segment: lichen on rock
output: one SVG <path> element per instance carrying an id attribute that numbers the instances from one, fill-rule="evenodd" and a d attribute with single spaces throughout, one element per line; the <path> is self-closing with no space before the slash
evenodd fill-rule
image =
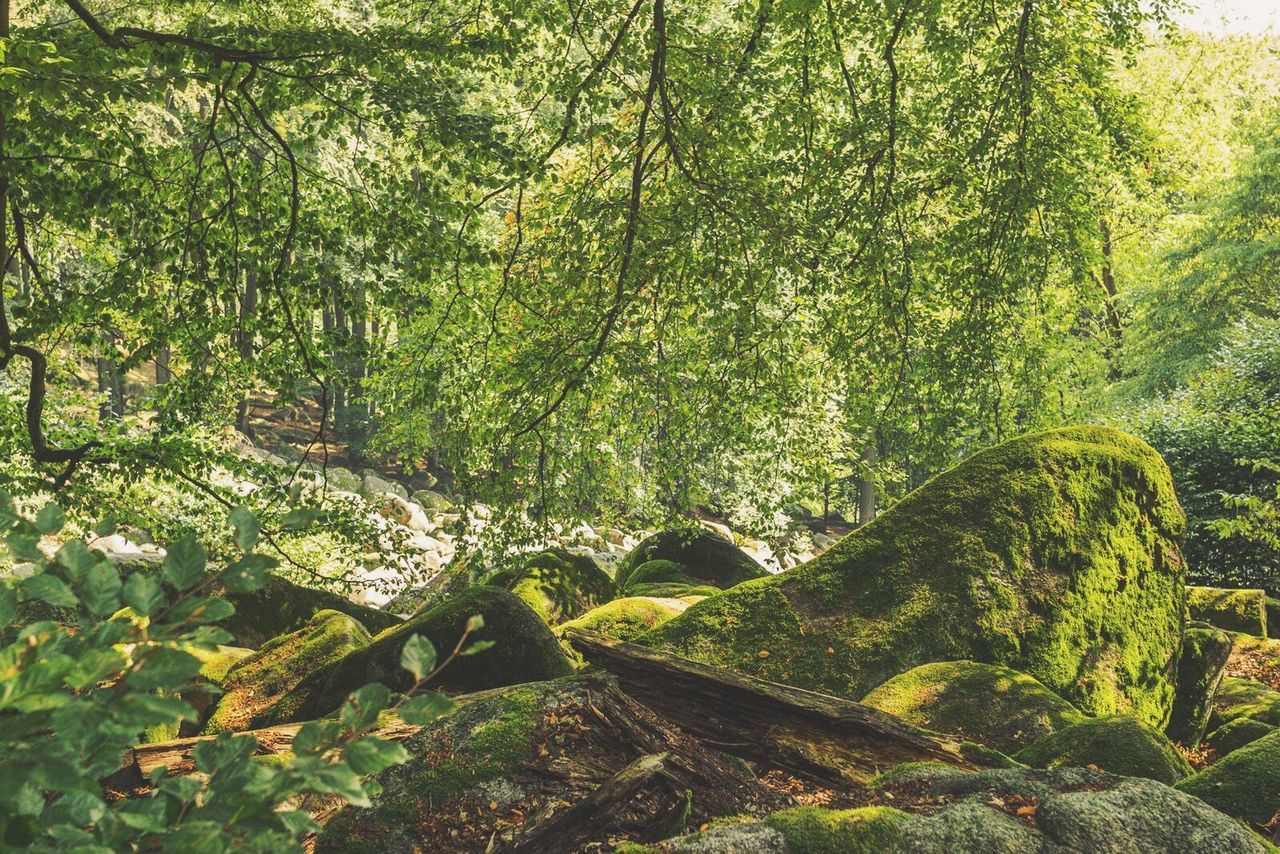
<path id="1" fill-rule="evenodd" d="M 955 661 L 926 664 L 894 677 L 875 689 L 861 702 L 902 718 L 917 726 L 970 740 L 1009 753 L 1056 730 L 1086 720 L 1084 715 L 1032 677 L 1006 667 L 969 661 Z"/>
<path id="2" fill-rule="evenodd" d="M 702 602 L 645 636 L 643 641 L 704 662 L 856 700 L 895 675 L 932 661 L 968 659 L 1009 666 L 1031 675 L 1087 714 L 1131 713 L 1152 726 L 1163 726 L 1171 708 L 1185 609 L 1184 565 L 1179 545 L 1186 520 L 1174 494 L 1168 467 L 1152 448 L 1132 436 L 1105 428 L 1075 427 L 1034 434 L 1000 444 L 943 473 L 819 557 L 791 571 L 745 583 Z"/>

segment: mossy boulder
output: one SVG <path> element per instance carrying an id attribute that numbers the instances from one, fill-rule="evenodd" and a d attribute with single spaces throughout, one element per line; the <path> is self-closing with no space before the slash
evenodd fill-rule
<path id="1" fill-rule="evenodd" d="M 1085 720 L 1085 716 L 1034 678 L 1006 667 L 969 661 L 955 661 L 926 664 L 894 677 L 872 691 L 861 702 L 928 729 L 953 735 L 1010 753 L 1056 730 Z"/>
<path id="2" fill-rule="evenodd" d="M 631 641 L 653 628 L 677 616 L 688 608 L 689 604 L 678 599 L 647 597 L 623 597 L 597 607 L 575 619 L 563 623 L 554 630 L 560 635 L 565 629 L 577 629 L 591 632 L 622 641 Z"/>
<path id="3" fill-rule="evenodd" d="M 774 813 L 764 820 L 764 824 L 780 832 L 791 851 L 809 854 L 879 854 L 897 847 L 904 826 L 910 819 L 909 815 L 892 807 L 874 806 L 843 810 L 835 810 L 818 807 L 802 806 Z"/>
<path id="4" fill-rule="evenodd" d="M 1280 693 L 1256 680 L 1226 676 L 1222 681 L 1214 700 L 1214 707 L 1211 717 L 1211 725 L 1216 728 L 1228 722 L 1243 718 L 1249 718 L 1274 726 L 1280 726 Z"/>
<path id="5" fill-rule="evenodd" d="M 1280 599 L 1268 596 L 1265 601 L 1267 636 L 1271 638 L 1280 638 Z"/>
<path id="6" fill-rule="evenodd" d="M 1190 748 L 1198 746 L 1205 732 L 1212 709 L 1213 699 L 1223 678 L 1232 647 L 1232 637 L 1218 628 L 1188 628 L 1184 635 L 1179 665 L 1175 698 L 1169 722 L 1164 731 L 1170 738 Z"/>
<path id="7" fill-rule="evenodd" d="M 1231 589 L 1193 586 L 1188 588 L 1188 612 L 1192 620 L 1202 621 L 1229 632 L 1239 632 L 1258 637 L 1267 637 L 1266 593 L 1259 589 Z"/>
<path id="8" fill-rule="evenodd" d="M 935 854 L 976 851 L 1018 853 L 1043 851 L 1120 852 L 1253 852 L 1265 854 L 1269 847 L 1246 828 L 1196 798 L 1154 780 L 1122 777 L 1079 767 L 1044 770 L 1022 768 L 976 772 L 921 766 L 912 773 L 898 774 L 886 790 L 895 806 L 909 812 L 923 811 L 904 824 L 896 851 Z"/>
<path id="9" fill-rule="evenodd" d="M 627 588 L 626 595 L 634 597 L 669 598 L 688 600 L 689 604 L 720 593 L 720 589 L 707 585 L 695 585 L 688 583 L 654 583 L 633 585 Z"/>
<path id="10" fill-rule="evenodd" d="M 595 607 L 611 600 L 616 594 L 615 582 L 589 556 L 574 554 L 566 550 L 557 548 L 540 552 L 526 559 L 518 569 L 496 572 L 485 583 L 507 588 L 531 607 L 547 624 L 552 626 L 581 615 Z"/>
<path id="11" fill-rule="evenodd" d="M 645 636 L 643 641 L 703 662 L 854 700 L 893 676 L 929 662 L 967 659 L 1008 666 L 1030 675 L 1089 715 L 1129 712 L 1153 726 L 1163 726 L 1171 707 L 1185 608 L 1184 567 L 1179 542 L 1186 525 L 1165 463 L 1152 448 L 1132 436 L 1106 428 L 1074 427 L 1034 434 L 1000 444 L 941 474 L 816 559 L 787 572 L 742 584 L 704 601 Z"/>
<path id="12" fill-rule="evenodd" d="M 629 572 L 626 579 L 628 587 L 644 584 L 665 583 L 694 584 L 682 565 L 670 560 L 658 559 L 644 562 Z"/>
<path id="13" fill-rule="evenodd" d="M 1266 824 L 1280 809 L 1280 731 L 1274 731 L 1228 754 L 1199 772 L 1177 784 L 1178 789 L 1197 797 L 1226 814 L 1256 824 Z"/>
<path id="14" fill-rule="evenodd" d="M 317 613 L 303 628 L 267 642 L 254 654 L 237 662 L 228 672 L 222 684 L 224 693 L 204 730 L 207 735 L 267 726 L 291 719 L 292 710 L 282 700 L 306 675 L 367 645 L 372 638 L 364 626 L 351 617 L 336 611 L 326 610 Z"/>
<path id="15" fill-rule="evenodd" d="M 1040 768 L 1075 767 L 1094 767 L 1118 775 L 1147 778 L 1167 784 L 1172 784 L 1190 775 L 1193 769 L 1165 736 L 1127 715 L 1114 715 L 1080 722 L 1052 733 L 1014 754 L 1014 759 L 1029 766 Z"/>
<path id="16" fill-rule="evenodd" d="M 619 567 L 617 580 L 620 587 L 629 593 L 629 585 L 633 583 L 632 574 L 643 566 L 650 573 L 670 572 L 671 568 L 666 563 L 678 565 L 682 578 L 665 578 L 655 577 L 647 580 L 635 579 L 636 584 L 688 579 L 691 583 L 708 585 L 724 590 L 749 580 L 765 577 L 769 574 L 765 568 L 731 542 L 718 534 L 707 530 L 684 530 L 672 529 L 655 533 L 639 543 Z M 657 568 L 644 566 L 655 561 L 664 561 Z"/>
<path id="17" fill-rule="evenodd" d="M 214 591 L 229 600 L 235 608 L 235 613 L 221 622 L 220 626 L 232 634 L 237 645 L 256 648 L 275 637 L 302 629 L 318 612 L 326 610 L 337 611 L 357 620 L 372 634 L 402 623 L 401 618 L 390 613 L 354 603 L 332 592 L 298 585 L 278 576 L 271 576 L 263 587 L 252 593 L 245 594 Z"/>
<path id="18" fill-rule="evenodd" d="M 1210 733 L 1204 741 L 1220 756 L 1228 754 L 1276 730 L 1276 727 L 1247 717 L 1241 717 L 1227 723 Z"/>
<path id="19" fill-rule="evenodd" d="M 280 707 L 289 709 L 291 721 L 319 718 L 336 709 L 350 692 L 370 682 L 380 682 L 397 691 L 408 690 L 413 679 L 399 664 L 404 643 L 415 633 L 431 641 L 442 658 L 457 645 L 471 616 L 482 616 L 484 627 L 472 634 L 469 642 L 492 641 L 494 645 L 473 655 L 459 658 L 442 672 L 434 686 L 447 690 L 474 691 L 554 678 L 570 674 L 572 667 L 549 628 L 527 604 L 508 590 L 485 586 L 475 587 L 376 636 L 370 644 L 310 673 L 280 701 Z"/>

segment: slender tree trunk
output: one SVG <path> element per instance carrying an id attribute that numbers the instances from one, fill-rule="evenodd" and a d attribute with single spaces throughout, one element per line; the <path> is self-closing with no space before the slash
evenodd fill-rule
<path id="1" fill-rule="evenodd" d="M 877 495 L 875 482 L 868 471 L 858 478 L 858 514 L 857 525 L 860 527 L 869 523 L 877 516 Z M 868 445 L 863 455 L 863 459 L 866 466 L 873 466 L 879 461 L 878 441 L 873 439 Z"/>
<path id="2" fill-rule="evenodd" d="M 115 345 L 118 337 L 114 330 L 107 330 L 104 335 L 102 354 L 96 359 L 96 369 L 99 393 L 102 397 L 99 404 L 99 418 L 101 422 L 121 420 L 124 413 L 124 385 L 122 368 L 118 359 L 114 358 Z"/>
<path id="3" fill-rule="evenodd" d="M 254 339 L 252 328 L 256 318 L 259 298 L 258 275 L 256 270 L 251 269 L 246 272 L 244 290 L 239 307 L 239 328 L 237 334 L 237 349 L 242 361 L 247 365 L 252 362 L 255 354 Z M 244 435 L 252 437 L 252 429 L 249 421 L 251 388 L 243 392 L 237 407 L 235 429 Z"/>
<path id="4" fill-rule="evenodd" d="M 1095 279 L 1104 293 L 1104 309 L 1108 334 L 1110 339 L 1106 349 L 1109 366 L 1109 377 L 1112 382 L 1122 379 L 1121 351 L 1123 340 L 1123 327 L 1118 305 L 1118 289 L 1113 266 L 1114 249 L 1112 231 L 1109 221 L 1104 218 L 1101 222 L 1102 244 L 1102 265 Z"/>

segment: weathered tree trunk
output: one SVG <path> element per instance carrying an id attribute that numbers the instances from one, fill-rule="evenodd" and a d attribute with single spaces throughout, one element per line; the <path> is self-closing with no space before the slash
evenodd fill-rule
<path id="1" fill-rule="evenodd" d="M 862 704 L 742 675 L 644 647 L 571 629 L 565 637 L 590 662 L 618 676 L 622 689 L 714 749 L 784 767 L 798 774 L 844 784 L 865 784 L 886 768 L 907 761 L 935 760 L 964 769 L 979 768 L 979 762 L 963 753 L 959 743 L 912 727 L 899 719 Z"/>
<path id="2" fill-rule="evenodd" d="M 246 272 L 244 290 L 239 307 L 239 328 L 237 332 L 237 347 L 241 360 L 247 365 L 253 361 L 255 351 L 252 327 L 256 319 L 259 297 L 258 276 L 257 271 L 251 269 Z M 249 420 L 251 389 L 245 389 L 238 404 L 235 425 L 236 430 L 246 436 L 252 437 L 252 430 Z"/>

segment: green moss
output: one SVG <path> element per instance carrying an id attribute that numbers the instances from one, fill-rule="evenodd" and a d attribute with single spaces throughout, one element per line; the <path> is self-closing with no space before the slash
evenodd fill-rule
<path id="1" fill-rule="evenodd" d="M 694 599 L 698 600 L 719 594 L 721 589 L 706 585 L 694 585 L 686 583 L 654 583 L 632 585 L 627 588 L 626 595 L 636 597 L 640 596 L 653 598 Z"/>
<path id="2" fill-rule="evenodd" d="M 879 789 L 890 787 L 900 780 L 917 778 L 921 772 L 942 772 L 948 774 L 955 773 L 955 768 L 939 761 L 933 760 L 923 760 L 900 763 L 882 772 L 872 779 L 868 785 L 872 788 Z"/>
<path id="3" fill-rule="evenodd" d="M 418 615 L 391 631 L 381 633 L 369 645 L 309 674 L 280 702 L 289 709 L 291 720 L 305 720 L 323 716 L 338 707 L 349 692 L 369 682 L 380 682 L 395 690 L 407 690 L 412 679 L 400 665 L 400 655 L 406 640 L 415 633 L 423 636 L 435 646 L 442 657 L 456 646 L 471 615 L 483 616 L 484 627 L 471 636 L 471 641 L 491 640 L 495 645 L 478 653 L 458 659 L 441 673 L 436 686 L 457 691 L 474 691 L 560 677 L 571 673 L 572 667 L 546 624 L 520 599 L 508 591 L 491 587 L 476 587 Z"/>
<path id="4" fill-rule="evenodd" d="M 371 634 L 399 624 L 403 621 L 393 614 L 353 603 L 343 597 L 328 591 L 300 586 L 278 576 L 271 576 L 263 588 L 249 594 L 243 594 L 215 591 L 229 600 L 236 610 L 235 614 L 220 623 L 221 627 L 230 632 L 238 645 L 256 648 L 272 638 L 301 629 L 318 612 L 324 610 L 337 611 L 358 620 Z"/>
<path id="5" fill-rule="evenodd" d="M 1267 597 L 1265 603 L 1265 608 L 1267 623 L 1267 636 L 1273 638 L 1280 638 L 1280 600 L 1272 597 Z"/>
<path id="6" fill-rule="evenodd" d="M 578 616 L 612 599 L 616 593 L 614 582 L 589 556 L 575 554 L 558 548 L 540 552 L 526 559 L 522 565 L 498 570 L 485 579 L 485 585 L 507 588 L 525 602 L 550 626 Z"/>
<path id="7" fill-rule="evenodd" d="M 1280 693 L 1255 680 L 1231 677 L 1225 677 L 1215 697 L 1212 724 L 1216 726 L 1242 718 L 1249 718 L 1274 726 L 1280 726 Z"/>
<path id="8" fill-rule="evenodd" d="M 196 649 L 188 650 L 202 662 L 199 673 L 201 677 L 219 686 L 223 685 L 228 672 L 233 665 L 245 658 L 253 655 L 254 651 L 249 648 L 219 645 L 215 651 Z"/>
<path id="9" fill-rule="evenodd" d="M 1188 611 L 1192 619 L 1203 621 L 1226 631 L 1239 632 L 1259 637 L 1266 637 L 1267 631 L 1266 596 L 1264 590 L 1246 589 L 1227 589 L 1204 587 L 1188 587 Z"/>
<path id="10" fill-rule="evenodd" d="M 893 849 L 898 842 L 903 824 L 910 819 L 909 815 L 892 807 L 874 806 L 845 810 L 834 810 L 802 806 L 774 813 L 764 820 L 767 825 L 782 833 L 790 849 L 797 854 L 878 854 Z"/>
<path id="11" fill-rule="evenodd" d="M 1232 640 L 1228 634 L 1216 628 L 1190 628 L 1184 633 L 1174 705 L 1165 732 L 1172 739 L 1190 748 L 1198 746 L 1207 726 L 1212 708 L 1212 701 L 1222 680 L 1232 648 Z"/>
<path id="12" fill-rule="evenodd" d="M 1275 726 L 1246 717 L 1239 717 L 1214 730 L 1206 739 L 1206 743 L 1221 756 L 1228 754 L 1276 730 Z"/>
<path id="13" fill-rule="evenodd" d="M 1058 729 L 1085 720 L 1084 715 L 1032 677 L 1006 667 L 966 661 L 926 664 L 894 677 L 868 694 L 862 702 L 925 728 L 971 740 L 1007 752 L 1016 750 Z"/>
<path id="14" fill-rule="evenodd" d="M 594 608 L 576 619 L 565 622 L 556 629 L 557 635 L 567 629 L 576 629 L 593 632 L 616 640 L 631 641 L 653 628 L 682 613 L 688 606 L 679 600 L 647 597 L 624 597 Z"/>
<path id="15" fill-rule="evenodd" d="M 668 530 L 659 532 L 645 539 L 627 556 L 619 567 L 617 579 L 620 588 L 629 593 L 631 584 L 683 582 L 686 578 L 696 584 L 705 584 L 724 590 L 746 581 L 767 576 L 767 570 L 731 542 L 712 532 L 700 530 Z M 632 578 L 642 567 L 651 578 Z"/>
<path id="16" fill-rule="evenodd" d="M 371 639 L 365 627 L 352 618 L 336 611 L 319 611 L 301 630 L 268 641 L 254 654 L 237 662 L 226 675 L 223 685 L 224 693 L 203 732 L 210 734 L 268 726 L 290 720 L 295 709 L 282 699 L 307 675 L 369 644 Z"/>
<path id="17" fill-rule="evenodd" d="M 1184 567 L 1179 546 L 1186 520 L 1174 494 L 1168 468 L 1154 450 L 1136 438 L 1105 428 L 1076 427 L 1033 434 L 989 449 L 939 476 L 814 560 L 791 571 L 745 583 L 702 602 L 645 636 L 644 641 L 695 659 L 846 698 L 856 699 L 893 676 L 930 661 L 969 659 L 1009 666 L 1032 676 L 1088 714 L 1128 712 L 1155 726 L 1163 726 L 1171 705 L 1185 609 Z"/>
<path id="18" fill-rule="evenodd" d="M 1149 778 L 1169 785 L 1188 776 L 1193 770 L 1165 736 L 1125 714 L 1088 720 L 1062 729 L 1043 738 L 1015 754 L 1013 759 L 1036 768 L 1083 767 L 1093 766 L 1114 774 Z"/>
<path id="19" fill-rule="evenodd" d="M 1275 731 L 1231 753 L 1187 779 L 1176 784 L 1176 788 L 1195 796 L 1226 814 L 1257 824 L 1267 823 L 1280 809 L 1280 731 Z"/>

